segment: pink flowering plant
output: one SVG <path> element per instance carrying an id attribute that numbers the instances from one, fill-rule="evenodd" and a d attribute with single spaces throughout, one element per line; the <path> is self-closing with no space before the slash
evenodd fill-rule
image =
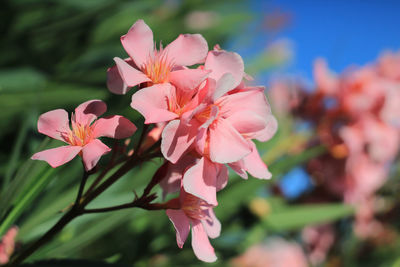
<path id="1" fill-rule="evenodd" d="M 38 132 L 65 144 L 35 153 L 31 159 L 44 161 L 54 168 L 66 165 L 76 157 L 83 163 L 83 174 L 75 202 L 68 207 L 64 214 L 54 226 L 35 242 L 21 249 L 11 261 L 11 265 L 18 265 L 44 244 L 50 241 L 71 221 L 84 214 L 102 213 L 131 208 L 141 208 L 147 210 L 164 210 L 175 228 L 178 247 L 182 248 L 190 232 L 193 251 L 197 258 L 206 262 L 213 262 L 218 259 L 209 238 L 217 238 L 221 232 L 221 224 L 213 210 L 218 205 L 217 193 L 228 184 L 229 168 L 244 179 L 248 179 L 248 173 L 259 179 L 271 179 L 271 174 L 258 152 L 254 141 L 265 142 L 271 139 L 277 130 L 277 122 L 272 113 L 262 86 L 248 86 L 245 81 L 249 76 L 245 74 L 243 59 L 236 53 L 223 50 L 217 45 L 209 51 L 207 41 L 199 34 L 182 34 L 164 48 L 161 43 L 157 48 L 152 31 L 143 20 L 138 20 L 120 40 L 128 56 L 124 59 L 114 57 L 115 65 L 107 69 L 107 86 L 112 93 L 126 95 L 131 88 L 136 89 L 131 98 L 130 106 L 145 118 L 141 133 L 132 149 L 128 147 L 137 128 L 128 118 L 120 115 L 101 116 L 108 110 L 106 104 L 100 100 L 89 100 L 79 105 L 70 115 L 63 109 L 48 111 L 39 117 L 37 125 Z M 91 208 L 87 206 L 133 168 L 158 157 L 163 163 L 145 188 L 141 196 L 135 195 L 132 201 L 121 205 Z M 166 202 L 155 202 L 158 194 L 151 192 L 158 183 L 163 190 L 163 199 L 171 195 Z M 122 148 L 116 140 L 112 148 L 104 143 L 108 139 L 126 139 Z M 106 165 L 100 164 L 102 158 L 110 153 L 112 157 Z"/>

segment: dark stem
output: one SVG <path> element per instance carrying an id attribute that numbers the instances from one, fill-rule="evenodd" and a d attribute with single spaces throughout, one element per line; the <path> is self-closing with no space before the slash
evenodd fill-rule
<path id="1" fill-rule="evenodd" d="M 81 181 L 77 196 L 76 200 L 74 204 L 75 207 L 77 207 L 79 206 L 86 183 L 87 179 L 89 175 L 89 174 L 84 167 L 84 172 Z"/>
<path id="2" fill-rule="evenodd" d="M 147 133 L 147 131 L 149 127 L 149 125 L 145 124 L 144 124 L 142 132 L 137 144 L 135 148 L 134 147 L 134 152 L 135 154 L 139 153 L 140 148 Z"/>
<path id="3" fill-rule="evenodd" d="M 114 211 L 132 208 L 134 207 L 141 208 L 147 210 L 157 210 L 174 209 L 178 209 L 180 208 L 179 201 L 178 199 L 173 199 L 167 202 L 163 203 L 148 203 L 155 199 L 155 195 L 150 195 L 149 197 L 145 198 L 142 199 L 142 197 L 133 201 L 133 202 L 115 206 L 103 208 L 90 209 L 86 209 L 82 212 L 87 213 L 101 213 Z"/>
<path id="4" fill-rule="evenodd" d="M 110 161 L 107 166 L 98 176 L 95 180 L 90 186 L 89 188 L 84 195 L 85 196 L 87 195 L 98 185 L 108 172 L 108 171 L 116 165 L 115 162 L 116 154 L 117 156 L 118 144 L 116 140 L 115 142 L 112 151 L 112 153 Z"/>
<path id="5" fill-rule="evenodd" d="M 39 248 L 46 243 L 52 240 L 56 234 L 62 230 L 67 224 L 75 218 L 82 214 L 83 214 L 83 210 L 81 209 L 77 206 L 73 206 L 73 208 L 68 211 L 65 215 L 63 215 L 57 223 L 39 239 L 30 246 L 25 250 L 24 250 L 14 258 L 12 262 L 8 265 L 11 266 L 17 266 L 21 263 Z"/>
<path id="6" fill-rule="evenodd" d="M 65 226 L 75 218 L 83 214 L 85 206 L 89 204 L 94 199 L 125 174 L 130 170 L 140 164 L 147 160 L 160 156 L 160 152 L 158 151 L 151 153 L 154 148 L 154 145 L 145 152 L 145 156 L 141 157 L 136 153 L 123 164 L 110 178 L 105 181 L 98 187 L 81 200 L 86 181 L 89 173 L 85 172 L 78 192 L 76 202 L 69 211 L 62 216 L 58 222 L 39 239 L 31 245 L 25 250 L 15 256 L 9 264 L 8 266 L 17 266 L 21 263 L 43 245 L 53 239 L 55 235 L 59 233 Z M 157 209 L 155 204 L 149 204 L 149 209 Z"/>

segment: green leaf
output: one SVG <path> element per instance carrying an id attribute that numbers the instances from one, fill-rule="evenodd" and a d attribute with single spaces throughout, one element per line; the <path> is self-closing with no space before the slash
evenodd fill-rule
<path id="1" fill-rule="evenodd" d="M 27 68 L 22 68 L 18 69 L 2 70 L 0 73 L 0 92 L 10 91 L 11 92 L 17 90 L 25 90 L 26 88 L 35 89 L 43 87 L 46 81 L 45 76 L 41 73 L 33 69 Z"/>
<path id="2" fill-rule="evenodd" d="M 54 259 L 56 260 L 52 260 L 38 261 L 33 263 L 20 265 L 22 266 L 20 267 L 51 267 L 55 266 L 62 267 L 127 267 L 130 265 L 120 264 L 115 263 L 113 264 L 109 263 L 100 261 L 88 260 L 76 260 L 64 259 L 60 260 L 58 259 Z"/>
<path id="3" fill-rule="evenodd" d="M 271 213 L 265 216 L 262 221 L 262 224 L 273 231 L 282 231 L 295 230 L 303 227 L 307 225 L 319 224 L 334 221 L 351 215 L 355 212 L 352 206 L 344 204 L 307 204 L 305 205 L 289 206 L 286 208 Z"/>
<path id="4" fill-rule="evenodd" d="M 1 208 L 0 213 L 0 217 L 3 217 L 6 211 L 7 211 L 11 208 L 10 206 L 14 202 L 16 198 L 21 197 L 24 190 L 28 190 L 29 185 L 33 185 L 35 182 L 38 175 L 43 169 L 45 165 L 43 162 L 35 161 L 27 159 L 25 163 L 20 167 L 15 175 L 11 180 L 5 191 L 2 191 L 2 194 L 0 196 L 0 202 Z M 51 139 L 47 138 L 38 146 L 38 151 L 43 150 L 49 143 Z"/>
<path id="5" fill-rule="evenodd" d="M 2 193 L 9 189 L 8 188 L 9 183 L 17 165 L 18 160 L 20 156 L 21 150 L 27 135 L 29 123 L 29 119 L 25 119 L 22 124 L 21 128 L 18 132 L 16 140 L 9 160 L 7 169 L 5 174 L 5 178 L 3 184 L 3 189 Z"/>
<path id="6" fill-rule="evenodd" d="M 15 205 L 5 219 L 0 225 L 0 236 L 2 236 L 27 208 L 32 202 L 36 197 L 44 188 L 50 181 L 55 171 L 56 170 L 52 168 L 48 168 L 43 170 L 34 181 L 35 182 L 30 189 Z"/>

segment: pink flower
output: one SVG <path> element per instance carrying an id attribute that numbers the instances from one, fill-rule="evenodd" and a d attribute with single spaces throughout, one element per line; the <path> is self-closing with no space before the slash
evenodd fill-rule
<path id="1" fill-rule="evenodd" d="M 221 225 L 217 218 L 216 218 L 213 210 L 213 206 L 198 198 L 181 190 L 180 199 L 181 208 L 178 210 L 167 209 L 166 213 L 176 229 L 176 238 L 178 246 L 182 248 L 188 236 L 190 230 L 191 228 L 192 240 L 192 247 L 195 254 L 200 260 L 207 262 L 214 262 L 217 258 L 208 238 L 215 238 L 220 235 Z"/>
<path id="2" fill-rule="evenodd" d="M 359 238 L 376 238 L 383 233 L 385 228 L 383 224 L 374 217 L 375 212 L 374 201 L 377 199 L 373 196 L 363 199 L 358 205 L 355 216 L 354 231 Z"/>
<path id="3" fill-rule="evenodd" d="M 349 157 L 364 153 L 366 153 L 374 162 L 382 163 L 391 162 L 397 154 L 400 143 L 400 138 L 398 130 L 368 114 L 363 114 L 365 115 L 351 125 L 345 126 L 340 129 L 339 133 L 349 150 Z"/>
<path id="4" fill-rule="evenodd" d="M 208 72 L 208 79 L 189 90 L 184 83 L 172 85 L 168 83 L 151 86 L 140 90 L 132 96 L 131 106 L 142 114 L 145 118 L 145 123 L 167 123 L 162 133 L 161 144 L 161 150 L 165 158 L 171 162 L 167 176 L 163 181 L 164 193 L 175 191 L 180 185 L 181 179 L 186 192 L 198 197 L 211 204 L 217 205 L 216 193 L 227 180 L 227 168 L 223 165 L 227 163 L 244 178 L 248 178 L 246 171 L 258 178 L 269 179 L 271 175 L 259 156 L 255 145 L 251 140 L 267 141 L 273 136 L 277 128 L 276 120 L 272 115 L 269 105 L 265 96 L 263 87 L 245 87 L 242 81 L 244 73 L 244 63 L 238 54 L 225 51 L 216 46 L 213 51 L 209 51 L 204 66 L 198 67 Z"/>
<path id="5" fill-rule="evenodd" d="M 378 70 L 379 74 L 380 74 L 386 78 L 396 81 L 400 81 L 400 54 L 399 52 L 393 53 L 395 52 L 386 51 L 388 52 L 385 52 L 379 57 L 377 65 Z"/>
<path id="6" fill-rule="evenodd" d="M 251 247 L 243 254 L 232 261 L 233 266 L 238 267 L 304 267 L 308 266 L 307 260 L 302 249 L 298 244 L 293 242 L 289 242 L 279 238 L 270 238 L 266 244 L 258 244 Z"/>
<path id="7" fill-rule="evenodd" d="M 172 162 L 176 162 L 187 150 L 194 143 L 199 155 L 207 155 L 212 162 L 224 164 L 238 161 L 251 154 L 253 149 L 252 144 L 247 141 L 250 139 L 256 139 L 260 141 L 267 141 L 272 137 L 278 127 L 275 118 L 272 116 L 271 111 L 265 96 L 263 87 L 254 87 L 237 90 L 234 94 L 227 93 L 232 89 L 232 80 L 226 75 L 217 83 L 212 79 L 209 78 L 207 84 L 199 93 L 205 95 L 202 102 L 189 114 L 184 119 L 171 121 L 166 127 L 163 132 L 161 149 L 165 158 Z"/>
<path id="8" fill-rule="evenodd" d="M 324 59 L 320 58 L 315 61 L 313 74 L 314 74 L 315 81 L 317 88 L 317 90 L 327 95 L 335 95 L 339 89 L 339 80 L 334 74 L 329 71 L 327 64 Z"/>
<path id="9" fill-rule="evenodd" d="M 187 90 L 192 89 L 202 81 L 208 72 L 200 69 L 188 69 L 184 67 L 204 62 L 208 49 L 207 41 L 200 34 L 182 34 L 164 49 L 161 47 L 157 50 L 154 43 L 152 30 L 142 20 L 138 20 L 130 29 L 127 34 L 121 37 L 121 42 L 124 48 L 130 57 L 124 60 L 117 57 L 114 58 L 116 65 L 108 70 L 107 84 L 110 91 L 117 94 L 125 94 L 131 87 L 142 84 L 146 87 L 153 85 L 157 87 L 164 83 L 170 83 L 184 86 Z M 162 86 L 158 90 L 160 91 L 164 90 Z"/>
<path id="10" fill-rule="evenodd" d="M 198 109 L 205 96 L 203 91 L 205 85 L 203 82 L 207 77 L 214 80 L 218 80 L 224 75 L 228 73 L 232 74 L 231 89 L 240 84 L 242 79 L 244 66 L 241 57 L 235 53 L 218 50 L 209 52 L 205 65 L 197 69 L 187 69 L 184 75 L 170 83 L 158 84 L 142 89 L 135 93 L 132 97 L 131 107 L 140 112 L 145 118 L 145 124 L 151 123 L 168 122 L 172 120 L 190 116 L 194 109 Z"/>
<path id="11" fill-rule="evenodd" d="M 333 226 L 329 224 L 323 224 L 325 225 L 309 226 L 305 227 L 302 231 L 301 235 L 304 242 L 307 248 L 309 258 L 313 266 L 318 266 L 324 262 L 329 251 L 333 244 L 335 239 L 334 230 Z"/>
<path id="12" fill-rule="evenodd" d="M 0 244 L 0 265 L 6 264 L 9 260 L 9 258 L 12 254 L 14 252 L 15 246 L 15 239 L 17 235 L 18 231 L 18 227 L 14 226 L 15 227 L 10 228 L 7 232 L 2 238 Z"/>
<path id="13" fill-rule="evenodd" d="M 103 136 L 112 138 L 121 139 L 131 136 L 136 130 L 136 126 L 127 119 L 121 116 L 116 115 L 99 119 L 95 121 L 97 117 L 103 114 L 106 110 L 106 104 L 99 100 L 91 100 L 79 105 L 71 116 L 71 129 L 69 125 L 68 113 L 65 110 L 59 109 L 47 112 L 40 116 L 38 122 L 38 131 L 50 137 L 67 143 L 68 145 L 39 152 L 33 155 L 32 159 L 45 161 L 54 168 L 64 164 L 70 161 L 78 154 L 82 157 L 85 168 L 89 172 L 97 163 L 101 156 L 109 152 L 111 149 L 101 142 L 98 138 Z"/>
<path id="14" fill-rule="evenodd" d="M 398 81 L 385 81 L 385 85 L 384 85 L 386 89 L 385 96 L 385 100 L 383 105 L 379 113 L 379 115 L 383 121 L 390 125 L 391 125 L 400 129 L 400 105 L 397 103 L 400 103 L 400 82 Z"/>
<path id="15" fill-rule="evenodd" d="M 297 81 L 288 79 L 289 80 L 279 80 L 273 81 L 269 88 L 268 95 L 270 99 L 273 106 L 273 111 L 277 113 L 282 116 L 284 116 L 296 108 L 298 108 L 301 102 L 303 93 L 301 92 Z"/>

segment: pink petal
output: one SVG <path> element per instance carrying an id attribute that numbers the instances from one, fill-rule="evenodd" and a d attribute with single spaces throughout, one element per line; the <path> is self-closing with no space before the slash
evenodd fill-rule
<path id="1" fill-rule="evenodd" d="M 216 100 L 235 88 L 235 82 L 232 74 L 230 73 L 226 73 L 217 81 L 215 90 L 213 93 L 212 97 L 213 101 L 217 101 Z"/>
<path id="2" fill-rule="evenodd" d="M 135 109 L 141 113 L 145 118 L 145 124 L 153 123 L 164 122 L 172 120 L 178 117 L 178 115 L 170 111 L 168 107 L 168 101 L 173 97 L 175 88 L 168 83 L 163 84 L 156 84 L 150 87 L 145 88 L 140 90 L 135 93 L 132 97 L 131 107 Z"/>
<path id="3" fill-rule="evenodd" d="M 227 185 L 229 176 L 229 172 L 227 167 L 225 165 L 221 164 L 216 164 L 217 170 L 216 188 L 218 192 L 219 191 L 222 190 Z"/>
<path id="4" fill-rule="evenodd" d="M 175 164 L 169 163 L 168 168 L 168 170 L 166 176 L 161 180 L 160 185 L 163 190 L 163 194 L 164 198 L 168 193 L 174 193 L 179 191 L 181 187 L 181 181 L 184 173 L 188 167 L 194 165 L 198 159 L 189 154 L 187 154 L 180 158 Z"/>
<path id="5" fill-rule="evenodd" d="M 103 101 L 99 100 L 89 100 L 79 105 L 75 110 L 75 120 L 76 122 L 84 125 L 88 125 L 92 123 L 96 118 L 100 116 L 104 113 L 106 112 L 107 108 L 106 104 Z"/>
<path id="6" fill-rule="evenodd" d="M 88 171 L 92 169 L 97 163 L 101 157 L 103 155 L 111 151 L 111 149 L 100 141 L 101 140 L 95 139 L 83 147 L 82 152 L 82 156 L 83 162 L 85 166 L 86 171 Z"/>
<path id="7" fill-rule="evenodd" d="M 65 133 L 69 131 L 69 123 L 68 114 L 65 110 L 61 109 L 50 111 L 45 113 L 40 116 L 38 122 L 37 126 L 39 132 L 48 136 L 52 138 L 64 141 L 62 137 L 62 133 Z"/>
<path id="8" fill-rule="evenodd" d="M 168 123 L 164 130 L 162 134 L 161 146 L 161 150 L 164 157 L 172 163 L 176 163 L 179 158 L 184 154 L 194 141 L 196 137 L 199 124 L 194 120 L 191 121 L 192 125 L 188 125 L 177 120 L 175 120 Z"/>
<path id="9" fill-rule="evenodd" d="M 258 132 L 264 129 L 267 125 L 267 121 L 263 118 L 256 114 L 250 111 L 245 110 L 241 112 L 237 112 L 226 118 L 226 122 L 227 121 L 242 135 L 248 138 L 252 138 L 253 134 Z"/>
<path id="10" fill-rule="evenodd" d="M 263 129 L 255 133 L 251 134 L 251 138 L 255 139 L 259 140 L 257 141 L 265 142 L 269 140 L 274 136 L 278 129 L 278 123 L 275 117 L 272 114 L 265 117 L 266 123 L 266 127 Z"/>
<path id="11" fill-rule="evenodd" d="M 199 69 L 181 69 L 183 70 L 172 71 L 170 74 L 169 79 L 170 83 L 171 83 L 181 90 L 188 91 L 192 90 L 199 86 L 207 77 L 210 72 L 210 71 L 203 70 Z"/>
<path id="12" fill-rule="evenodd" d="M 206 151 L 205 152 L 207 145 L 208 129 L 203 127 L 200 127 L 196 136 L 194 143 L 195 148 L 198 154 L 203 155 Z"/>
<path id="13" fill-rule="evenodd" d="M 109 90 L 113 93 L 121 95 L 123 95 L 127 93 L 131 87 L 128 86 L 123 79 L 120 73 L 117 65 L 113 66 L 107 70 L 107 86 Z M 132 59 L 131 58 L 128 58 L 123 60 L 131 66 L 134 67 L 134 63 Z"/>
<path id="14" fill-rule="evenodd" d="M 233 74 L 234 81 L 232 85 L 234 88 L 240 84 L 243 78 L 244 72 L 244 64 L 242 58 L 237 53 L 224 51 L 215 51 L 215 50 L 208 53 L 204 67 L 206 70 L 210 70 L 212 71 L 209 77 L 218 81 L 224 74 L 229 73 Z"/>
<path id="15" fill-rule="evenodd" d="M 215 252 L 209 241 L 207 234 L 205 231 L 203 226 L 200 221 L 193 221 L 192 226 L 192 247 L 194 252 L 198 259 L 199 259 L 206 262 L 212 262 L 216 261 L 217 257 L 216 258 Z"/>
<path id="16" fill-rule="evenodd" d="M 173 210 L 169 209 L 165 211 L 170 220 L 173 224 L 176 231 L 176 238 L 179 248 L 182 248 L 186 240 L 190 230 L 190 222 L 188 218 L 182 210 Z"/>
<path id="17" fill-rule="evenodd" d="M 210 238 L 217 238 L 220 234 L 221 229 L 221 225 L 220 221 L 216 218 L 215 214 L 212 208 L 211 207 L 208 211 L 210 218 L 208 219 L 201 220 L 201 222 L 207 234 Z"/>
<path id="18" fill-rule="evenodd" d="M 93 126 L 93 137 L 96 138 L 104 136 L 106 137 L 120 139 L 127 138 L 133 135 L 137 128 L 132 122 L 127 119 L 123 117 L 118 115 L 98 119 Z"/>
<path id="19" fill-rule="evenodd" d="M 218 204 L 216 197 L 216 179 L 217 177 L 216 168 L 213 163 L 203 157 L 193 166 L 188 169 L 185 173 L 183 177 L 183 186 L 185 191 L 197 197 L 202 199 L 208 203 L 215 206 Z"/>
<path id="20" fill-rule="evenodd" d="M 248 176 L 244 166 L 243 159 L 236 162 L 230 163 L 228 164 L 232 169 L 234 171 L 242 178 L 244 179 L 248 179 Z"/>
<path id="21" fill-rule="evenodd" d="M 46 161 L 51 167 L 55 168 L 64 164 L 72 160 L 82 149 L 82 147 L 78 146 L 62 146 L 56 148 L 45 150 L 37 153 L 32 156 L 31 159 L 35 160 L 39 160 Z"/>
<path id="22" fill-rule="evenodd" d="M 250 174 L 256 178 L 263 179 L 269 179 L 273 176 L 272 175 L 269 171 L 266 165 L 261 158 L 257 150 L 257 148 L 254 142 L 250 141 L 251 147 L 252 145 L 252 150 L 251 154 L 247 156 L 243 159 L 243 163 L 246 169 Z"/>
<path id="23" fill-rule="evenodd" d="M 114 58 L 118 71 L 118 72 L 123 81 L 126 86 L 131 87 L 132 87 L 145 82 L 151 81 L 151 79 L 146 76 L 146 75 L 129 64 L 125 61 L 120 58 L 116 57 Z"/>
<path id="24" fill-rule="evenodd" d="M 210 149 L 210 158 L 213 162 L 222 163 L 229 163 L 237 161 L 241 159 L 251 153 L 251 148 L 246 140 L 233 128 L 231 124 L 224 119 L 220 118 L 217 122 L 210 127 L 209 132 L 210 139 L 209 143 Z"/>
<path id="25" fill-rule="evenodd" d="M 173 63 L 178 66 L 189 66 L 203 62 L 207 55 L 208 45 L 205 39 L 199 34 L 182 34 L 165 48 L 164 52 Z"/>
<path id="26" fill-rule="evenodd" d="M 264 87 L 259 87 L 249 90 L 241 91 L 221 97 L 217 102 L 221 104 L 221 113 L 225 116 L 223 117 L 228 117 L 237 112 L 241 112 L 245 110 L 256 114 L 263 118 L 265 118 L 271 114 L 271 109 L 264 93 Z"/>
<path id="27" fill-rule="evenodd" d="M 127 34 L 121 37 L 121 42 L 125 50 L 134 61 L 136 65 L 140 68 L 145 63 L 147 59 L 153 52 L 154 47 L 153 38 L 153 34 L 151 30 L 146 23 L 142 20 L 137 20 L 133 26 L 130 29 Z"/>

